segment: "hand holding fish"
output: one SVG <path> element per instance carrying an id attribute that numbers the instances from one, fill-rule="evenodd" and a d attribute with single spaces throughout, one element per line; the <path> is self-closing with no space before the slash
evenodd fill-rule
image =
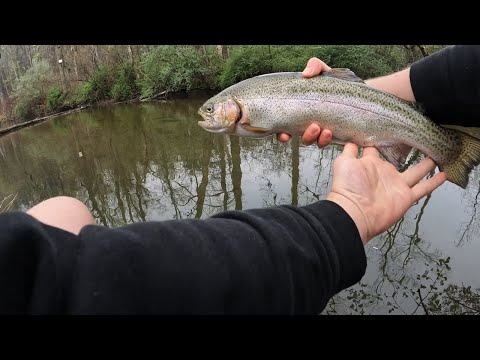
<path id="1" fill-rule="evenodd" d="M 330 144 L 333 137 L 332 132 L 328 129 L 322 129 L 319 125 L 315 124 L 311 124 L 305 131 L 302 137 L 302 142 L 306 145 L 310 145 L 316 142 L 320 148 L 324 147 Z M 314 77 L 318 75 L 322 72 L 331 70 L 331 68 L 321 60 L 317 58 L 311 58 L 308 62 L 305 68 L 301 74 L 306 78 Z M 291 139 L 291 135 L 284 133 L 277 134 L 277 139 L 281 142 L 287 142 Z"/>
<path id="2" fill-rule="evenodd" d="M 441 172 L 424 181 L 420 182 L 427 174 L 435 168 L 435 164 L 430 158 L 426 158 L 416 165 L 401 173 L 390 163 L 381 159 L 378 150 L 372 147 L 365 148 L 362 157 L 358 159 L 358 146 L 350 142 L 345 146 L 341 155 L 334 160 L 332 187 L 331 192 L 327 195 L 327 199 L 336 203 L 346 211 L 355 223 L 364 244 L 377 235 L 385 231 L 397 222 L 414 203 L 433 191 L 445 182 L 446 174 Z"/>

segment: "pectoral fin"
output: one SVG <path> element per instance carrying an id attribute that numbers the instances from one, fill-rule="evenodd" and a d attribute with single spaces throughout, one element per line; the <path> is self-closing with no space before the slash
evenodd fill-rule
<path id="1" fill-rule="evenodd" d="M 248 124 L 241 124 L 241 127 L 245 130 L 253 133 L 260 134 L 264 134 L 268 132 L 270 130 L 268 129 L 259 127 L 255 127 L 251 126 Z"/>
<path id="2" fill-rule="evenodd" d="M 378 146 L 376 147 L 378 150 L 386 160 L 394 165 L 398 169 L 405 164 L 407 158 L 412 148 L 411 146 L 403 144 L 397 144 L 399 145 L 387 146 Z"/>
<path id="3" fill-rule="evenodd" d="M 348 81 L 355 82 L 364 82 L 362 79 L 357 76 L 354 72 L 347 68 L 333 68 L 333 69 L 323 72 L 322 75 L 326 76 L 333 77 Z"/>

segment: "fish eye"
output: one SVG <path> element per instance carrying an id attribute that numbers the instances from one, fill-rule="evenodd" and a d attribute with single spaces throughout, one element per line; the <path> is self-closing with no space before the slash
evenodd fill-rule
<path id="1" fill-rule="evenodd" d="M 211 113 L 213 110 L 213 106 L 212 104 L 208 104 L 208 106 L 207 104 L 205 108 L 206 112 L 207 112 Z"/>

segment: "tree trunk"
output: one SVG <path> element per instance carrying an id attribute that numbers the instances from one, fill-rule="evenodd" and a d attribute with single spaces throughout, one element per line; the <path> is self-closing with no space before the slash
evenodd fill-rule
<path id="1" fill-rule="evenodd" d="M 33 47 L 34 46 L 30 45 L 28 50 L 28 54 L 29 64 L 31 68 L 33 65 Z"/>
<path id="2" fill-rule="evenodd" d="M 1 76 L 2 74 L 2 79 L 3 87 L 8 98 L 9 96 L 10 98 L 10 93 L 9 93 L 7 81 L 5 77 L 5 75 L 3 71 L 0 71 Z"/>
<path id="3" fill-rule="evenodd" d="M 15 76 L 15 79 L 17 80 L 19 79 L 18 70 L 17 72 L 18 61 L 16 60 L 14 60 L 13 64 L 13 68 Z"/>
<path id="4" fill-rule="evenodd" d="M 136 68 L 135 65 L 134 51 L 133 50 L 132 45 L 127 45 L 128 52 L 129 54 L 130 62 L 135 74 L 136 79 L 139 79 L 139 73 L 138 73 Z"/>
<path id="5" fill-rule="evenodd" d="M 207 66 L 209 66 L 209 60 L 207 51 L 207 47 L 206 45 L 202 45 L 203 54 L 205 59 L 205 63 L 206 61 Z"/>
<path id="6" fill-rule="evenodd" d="M 98 67 L 100 63 L 100 59 L 98 49 L 98 45 L 91 45 L 92 55 L 92 59 L 94 64 L 98 69 Z"/>
<path id="7" fill-rule="evenodd" d="M 217 45 L 216 48 L 218 56 L 222 57 L 224 59 L 228 58 L 227 57 L 227 46 L 223 45 Z"/>
<path id="8" fill-rule="evenodd" d="M 24 45 L 23 48 L 24 53 L 27 60 L 27 64 L 29 65 L 30 68 L 33 64 L 33 57 L 32 53 L 33 53 L 32 45 Z"/>
<path id="9" fill-rule="evenodd" d="M 66 91 L 66 87 L 65 78 L 64 67 L 63 50 L 63 46 L 61 45 L 57 45 L 56 48 L 57 51 L 56 52 L 57 62 L 59 69 L 61 80 L 62 89 L 65 94 Z"/>
<path id="10" fill-rule="evenodd" d="M 74 72 L 75 72 L 76 79 L 78 80 L 79 76 L 78 72 L 77 57 L 76 58 L 77 52 L 77 45 L 73 45 L 72 47 L 71 45 L 71 51 L 73 55 Z"/>
<path id="11" fill-rule="evenodd" d="M 420 50 L 423 56 L 425 57 L 429 56 L 429 55 L 425 47 L 426 46 L 421 45 L 417 45 L 417 46 Z"/>
<path id="12" fill-rule="evenodd" d="M 133 54 L 132 47 L 131 45 L 127 45 L 130 61 L 130 62 L 133 68 L 134 64 L 134 59 Z"/>

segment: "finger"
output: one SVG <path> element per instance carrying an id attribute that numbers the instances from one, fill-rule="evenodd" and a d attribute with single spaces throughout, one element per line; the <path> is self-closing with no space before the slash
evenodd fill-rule
<path id="1" fill-rule="evenodd" d="M 310 124 L 302 136 L 302 142 L 306 145 L 310 145 L 314 143 L 317 139 L 320 134 L 321 130 L 321 128 L 316 124 Z"/>
<path id="2" fill-rule="evenodd" d="M 365 147 L 363 151 L 363 153 L 362 157 L 379 157 L 379 153 L 377 149 L 374 147 Z"/>
<path id="3" fill-rule="evenodd" d="M 323 147 L 327 146 L 331 141 L 333 137 L 333 135 L 331 131 L 327 129 L 324 129 L 320 134 L 319 138 L 318 139 L 318 146 L 322 148 Z"/>
<path id="4" fill-rule="evenodd" d="M 344 156 L 352 158 L 356 158 L 358 154 L 358 148 L 356 144 L 351 143 L 347 143 L 344 147 L 342 154 Z"/>
<path id="5" fill-rule="evenodd" d="M 414 196 L 414 202 L 418 201 L 425 196 L 431 193 L 446 181 L 446 174 L 443 172 L 437 174 L 431 178 L 425 181 L 414 186 L 412 189 Z"/>
<path id="6" fill-rule="evenodd" d="M 306 67 L 302 73 L 304 77 L 312 77 L 318 75 L 323 71 L 326 71 L 332 69 L 322 61 L 319 59 L 315 57 L 310 59 L 309 60 Z"/>
<path id="7" fill-rule="evenodd" d="M 290 140 L 291 136 L 289 134 L 283 133 L 279 133 L 281 134 L 277 134 L 277 140 L 281 142 L 288 142 Z"/>
<path id="8" fill-rule="evenodd" d="M 431 158 L 425 158 L 419 163 L 403 172 L 402 176 L 403 176 L 408 186 L 411 187 L 415 185 L 431 171 L 436 167 L 436 165 Z"/>
<path id="9" fill-rule="evenodd" d="M 312 77 L 317 75 L 320 74 L 321 70 L 321 66 L 320 61 L 318 58 L 312 58 L 308 60 L 307 65 L 302 74 L 305 77 Z"/>

